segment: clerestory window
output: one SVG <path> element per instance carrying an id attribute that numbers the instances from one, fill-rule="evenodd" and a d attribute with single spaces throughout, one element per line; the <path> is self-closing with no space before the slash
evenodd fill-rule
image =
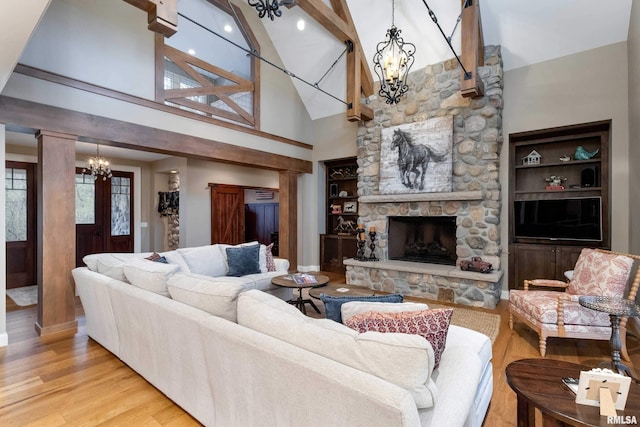
<path id="1" fill-rule="evenodd" d="M 206 117 L 211 117 L 258 128 L 259 82 L 258 61 L 246 51 L 252 51 L 259 55 L 259 47 L 240 10 L 225 0 L 178 0 L 178 32 L 169 38 L 157 37 L 157 53 L 163 65 L 162 81 L 157 83 L 159 101 L 177 108 Z"/>

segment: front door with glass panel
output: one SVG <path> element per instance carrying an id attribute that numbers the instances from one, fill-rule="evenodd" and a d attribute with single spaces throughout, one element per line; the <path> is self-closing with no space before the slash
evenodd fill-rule
<path id="1" fill-rule="evenodd" d="M 76 265 L 83 266 L 82 258 L 88 254 L 106 252 L 133 252 L 134 247 L 133 222 L 133 173 L 127 172 L 113 171 L 112 179 L 102 180 L 101 176 L 96 180 L 90 175 L 82 175 L 81 169 L 77 169 L 76 176 Z"/>
<path id="2" fill-rule="evenodd" d="M 6 256 L 6 285 L 8 289 L 36 284 L 36 201 L 35 174 L 36 164 L 30 163 L 6 161 L 5 174 L 5 196 Z"/>

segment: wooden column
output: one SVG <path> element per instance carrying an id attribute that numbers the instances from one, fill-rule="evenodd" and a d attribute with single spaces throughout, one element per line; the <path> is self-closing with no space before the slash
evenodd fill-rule
<path id="1" fill-rule="evenodd" d="M 279 256 L 288 259 L 290 263 L 290 270 L 297 270 L 297 186 L 298 174 L 290 171 L 279 171 Z"/>
<path id="2" fill-rule="evenodd" d="M 38 196 L 37 203 L 38 253 L 37 258 L 38 314 L 35 326 L 38 333 L 42 336 L 58 333 L 76 333 L 77 323 L 75 316 L 75 293 L 71 272 L 75 265 L 75 244 L 76 240 L 75 217 L 75 146 L 76 136 L 42 130 L 36 135 L 38 143 L 37 188 Z"/>

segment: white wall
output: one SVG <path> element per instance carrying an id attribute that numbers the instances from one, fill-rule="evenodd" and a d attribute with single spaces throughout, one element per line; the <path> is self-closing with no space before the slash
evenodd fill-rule
<path id="1" fill-rule="evenodd" d="M 8 346 L 8 338 L 6 326 L 6 248 L 6 244 L 2 244 L 0 248 L 0 263 L 4 268 L 0 275 L 0 347 Z M 0 189 L 0 242 L 6 242 L 5 208 L 5 186 L 3 185 Z M 5 126 L 0 123 L 0 147 L 2 148 L 0 151 L 0 160 L 1 164 L 5 165 Z"/>
<path id="2" fill-rule="evenodd" d="M 631 167 L 630 172 L 630 192 L 629 196 L 630 204 L 630 214 L 631 222 L 629 231 L 630 237 L 630 253 L 640 254 L 640 166 L 640 120 L 640 2 L 635 1 L 632 5 L 628 40 L 627 44 L 629 71 L 629 102 L 630 144 L 629 159 Z"/>
<path id="3" fill-rule="evenodd" d="M 627 251 L 629 247 L 630 220 L 629 215 L 629 113 L 627 61 L 627 43 L 623 42 L 505 72 L 504 77 L 503 144 L 500 161 L 500 180 L 502 185 L 503 215 L 501 226 L 501 236 L 505 252 L 502 258 L 502 265 L 508 265 L 508 171 L 508 136 L 512 133 L 588 122 L 612 119 L 610 158 L 611 162 L 612 250 Z"/>

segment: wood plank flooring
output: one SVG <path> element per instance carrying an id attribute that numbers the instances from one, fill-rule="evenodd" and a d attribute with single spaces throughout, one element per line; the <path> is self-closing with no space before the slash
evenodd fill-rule
<path id="1" fill-rule="evenodd" d="M 9 346 L 0 349 L 0 426 L 92 426 L 99 425 L 122 426 L 197 426 L 199 423 L 109 352 L 86 336 L 82 308 L 78 301 L 77 308 L 79 331 L 73 336 L 50 337 L 45 340 L 38 337 L 34 329 L 36 307 L 19 308 L 7 297 L 7 328 L 9 335 Z M 484 426 L 516 426 L 516 398 L 506 382 L 504 372 L 510 362 L 522 358 L 539 357 L 537 334 L 517 322 L 512 332 L 508 325 L 508 303 L 502 300 L 494 312 L 502 315 L 500 333 L 493 347 L 494 393 Z M 608 341 L 599 341 L 549 338 L 546 357 L 593 366 L 610 358 Z M 632 367 L 640 367 L 640 340 L 630 335 L 627 339 Z M 343 277 L 329 274 L 333 283 L 340 283 Z"/>

